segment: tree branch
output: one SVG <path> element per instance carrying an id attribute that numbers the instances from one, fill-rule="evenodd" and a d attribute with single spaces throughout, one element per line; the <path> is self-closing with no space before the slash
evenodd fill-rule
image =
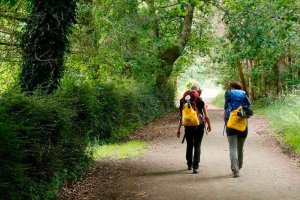
<path id="1" fill-rule="evenodd" d="M 152 15 L 154 20 L 153 20 L 151 24 L 153 31 L 152 29 L 153 35 L 155 38 L 159 38 L 159 34 L 158 21 L 156 18 L 155 13 L 156 10 L 154 4 L 154 0 L 147 0 L 146 2 L 150 10 L 150 14 Z"/>
<path id="2" fill-rule="evenodd" d="M 16 47 L 18 45 L 14 43 L 1 42 L 0 40 L 0 46 L 12 46 Z"/>
<path id="3" fill-rule="evenodd" d="M 8 48 L 1 48 L 1 51 L 12 51 L 17 49 L 17 47 L 15 46 Z"/>
<path id="4" fill-rule="evenodd" d="M 178 40 L 178 46 L 180 51 L 182 51 L 184 48 L 188 40 L 191 30 L 193 20 L 194 10 L 195 6 L 194 6 L 189 3 L 188 5 L 187 3 L 187 13 L 185 17 L 184 18 L 184 23 L 182 29 L 180 38 Z"/>
<path id="5" fill-rule="evenodd" d="M 12 35 L 10 36 L 17 34 L 15 32 L 8 29 L 2 28 L 4 29 L 0 28 L 0 33 L 7 34 L 8 35 Z"/>
<path id="6" fill-rule="evenodd" d="M 0 18 L 4 18 L 12 20 L 16 20 L 22 22 L 26 22 L 27 24 L 28 20 L 27 18 L 12 16 L 14 15 L 9 15 L 1 14 L 0 12 Z"/>
<path id="7" fill-rule="evenodd" d="M 173 4 L 162 6 L 156 7 L 156 9 L 159 8 L 157 9 L 167 8 L 179 5 L 182 3 L 175 3 Z"/>

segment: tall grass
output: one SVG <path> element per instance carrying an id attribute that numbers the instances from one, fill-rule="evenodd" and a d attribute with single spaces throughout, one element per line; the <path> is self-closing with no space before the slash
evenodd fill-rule
<path id="1" fill-rule="evenodd" d="M 262 100 L 256 103 L 254 107 L 256 113 L 267 116 L 272 126 L 279 134 L 283 141 L 287 143 L 295 152 L 300 153 L 300 95 L 294 94 L 295 95 L 290 95 L 283 98 L 277 99 L 272 99 Z"/>

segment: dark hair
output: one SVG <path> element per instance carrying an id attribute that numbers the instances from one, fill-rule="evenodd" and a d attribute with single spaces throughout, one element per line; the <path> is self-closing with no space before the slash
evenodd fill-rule
<path id="1" fill-rule="evenodd" d="M 202 91 L 199 87 L 199 90 L 197 90 L 199 94 L 199 97 L 201 95 Z"/>
<path id="2" fill-rule="evenodd" d="M 230 89 L 232 88 L 240 90 L 244 89 L 243 88 L 240 82 L 236 81 L 231 82 L 229 83 Z"/>

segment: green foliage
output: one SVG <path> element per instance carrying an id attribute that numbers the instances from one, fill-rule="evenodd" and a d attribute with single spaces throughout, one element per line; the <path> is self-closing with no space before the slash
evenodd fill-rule
<path id="1" fill-rule="evenodd" d="M 259 98 L 265 96 L 274 96 L 299 86 L 299 57 L 300 48 L 299 43 L 300 39 L 298 34 L 300 26 L 299 21 L 299 15 L 300 5 L 293 0 L 289 1 L 277 1 L 255 0 L 237 2 L 232 0 L 227 0 L 223 2 L 224 10 L 223 20 L 227 31 L 225 37 L 220 37 L 220 42 L 216 44 L 215 53 L 215 58 L 218 64 L 212 70 L 219 71 L 217 75 L 222 83 L 239 78 L 236 69 L 239 62 L 243 68 L 246 81 L 246 85 L 251 92 L 253 98 Z"/>
<path id="2" fill-rule="evenodd" d="M 259 101 L 255 105 L 255 109 L 258 114 L 262 114 L 267 116 L 271 123 L 271 124 L 280 135 L 281 140 L 285 142 L 293 149 L 298 153 L 300 153 L 300 132 L 299 134 L 300 126 L 300 94 L 296 95 L 290 95 L 280 99 L 268 99 Z"/>
<path id="3" fill-rule="evenodd" d="M 0 106 L 1 114 L 1 142 L 4 142 L 1 152 L 1 163 L 3 163 L 1 173 L 1 183 L 5 183 L 1 188 L 1 198 L 24 199 L 54 199 L 63 179 L 75 177 L 76 174 L 81 173 L 87 168 L 90 158 L 86 151 L 88 141 L 86 135 L 85 129 L 78 126 L 76 120 L 80 112 L 66 103 L 60 98 L 53 96 L 44 96 L 34 95 L 28 98 L 22 94 L 9 93 L 1 97 L 1 102 Z"/>
<path id="4" fill-rule="evenodd" d="M 220 108 L 223 108 L 224 106 L 225 101 L 224 92 L 220 93 L 214 98 L 214 99 L 212 103 L 214 103 L 212 104 Z"/>
<path id="5" fill-rule="evenodd" d="M 88 132 L 91 136 L 97 137 L 101 139 L 111 139 L 113 140 L 121 138 L 134 129 L 146 122 L 153 120 L 174 106 L 173 103 L 174 96 L 173 87 L 167 88 L 166 94 L 163 94 L 167 103 L 168 101 L 167 107 L 162 107 L 160 103 L 160 95 L 154 85 L 147 85 L 143 83 L 138 83 L 133 80 L 119 80 L 118 84 L 97 82 L 86 80 L 75 75 L 67 76 L 62 80 L 61 89 L 57 91 L 57 94 L 64 96 L 72 96 L 77 93 L 76 102 L 69 100 L 68 104 L 72 105 L 78 109 L 82 110 L 79 121 L 84 122 L 84 125 L 89 127 Z"/>
<path id="6" fill-rule="evenodd" d="M 8 1 L 10 2 L 4 1 L 5 2 L 0 1 L 0 52 L 1 56 L 0 63 L 0 93 L 10 90 L 12 88 L 16 87 L 18 81 L 19 71 L 20 53 L 18 47 L 17 49 L 19 33 L 22 27 L 24 26 L 26 17 L 26 13 L 24 10 L 26 3 L 23 1 L 17 0 L 19 1 Z"/>
<path id="7" fill-rule="evenodd" d="M 11 6 L 15 5 L 18 1 L 19 0 L 0 0 L 0 4 L 6 4 Z"/>
<path id="8" fill-rule="evenodd" d="M 1 165 L 0 179 L 1 199 L 8 197 L 15 199 L 55 199 L 58 191 L 63 181 L 75 178 L 87 169 L 91 160 L 91 154 L 88 144 L 89 139 L 95 138 L 103 143 L 120 139 L 133 130 L 165 113 L 169 108 L 161 106 L 156 87 L 147 85 L 130 80 L 122 80 L 118 84 L 97 82 L 86 80 L 70 71 L 62 80 L 60 88 L 53 95 L 42 95 L 38 93 L 28 96 L 14 92 L 3 94 L 1 98 L 0 111 L 1 124 L 0 129 L 1 149 L 0 153 Z M 170 94 L 168 101 L 171 109 L 173 106 L 173 92 L 169 92 Z"/>
<path id="9" fill-rule="evenodd" d="M 76 0 L 63 0 L 59 1 L 53 0 L 46 0 L 42 1 L 38 0 L 31 0 L 31 14 L 22 36 L 21 43 L 22 55 L 21 76 L 20 80 L 22 89 L 27 92 L 31 92 L 40 87 L 46 93 L 53 92 L 58 86 L 59 79 L 61 78 L 63 73 L 64 55 L 67 49 L 68 43 L 67 35 L 70 31 L 71 24 L 75 21 Z"/>
<path id="10" fill-rule="evenodd" d="M 1 199 L 7 199 L 11 196 L 11 199 L 18 199 L 19 194 L 14 191 L 19 191 L 25 186 L 26 182 L 26 175 L 24 167 L 22 164 L 22 160 L 24 159 L 24 154 L 20 153 L 22 149 L 19 145 L 21 142 L 20 138 L 16 134 L 13 130 L 13 126 L 7 123 L 3 123 L 5 115 L 3 109 L 1 109 L 0 113 L 1 118 L 0 135 L 0 145 L 1 143 L 0 154 L 1 161 L 0 170 L 0 195 Z"/>

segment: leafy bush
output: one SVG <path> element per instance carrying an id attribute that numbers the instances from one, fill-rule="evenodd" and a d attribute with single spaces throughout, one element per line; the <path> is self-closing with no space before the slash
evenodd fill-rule
<path id="1" fill-rule="evenodd" d="M 29 97 L 22 94 L 7 94 L 1 98 L 0 111 L 1 109 L 1 123 L 0 136 L 3 143 L 1 151 L 1 163 L 3 163 L 1 173 L 1 183 L 7 183 L 0 186 L 7 193 L 1 198 L 16 199 L 54 199 L 61 182 L 67 177 L 73 177 L 87 168 L 90 158 L 86 152 L 86 148 L 88 141 L 85 133 L 85 129 L 79 129 L 76 122 L 79 112 L 75 109 L 73 109 L 55 96 L 42 96 L 34 95 Z"/>
<path id="2" fill-rule="evenodd" d="M 168 93 L 165 97 L 166 104 L 161 104 L 156 88 L 132 81 L 127 80 L 117 84 L 109 83 L 99 83 L 87 81 L 82 78 L 71 75 L 66 77 L 61 81 L 61 86 L 55 94 L 47 95 L 34 94 L 29 96 L 16 92 L 4 94 L 0 97 L 0 142 L 1 146 L 0 155 L 1 166 L 0 171 L 0 199 L 55 199 L 62 183 L 66 180 L 75 178 L 87 169 L 92 158 L 90 152 L 92 148 L 88 148 L 89 139 L 94 138 L 102 143 L 120 139 L 134 129 L 160 116 L 166 111 L 173 106 L 173 90 L 169 89 Z"/>
<path id="3" fill-rule="evenodd" d="M 116 84 L 111 82 L 105 83 L 89 83 L 79 78 L 71 78 L 64 81 L 62 85 L 64 93 L 72 88 L 66 85 L 74 85 L 71 87 L 85 87 L 84 91 L 90 91 L 88 97 L 82 99 L 86 102 L 81 102 L 89 107 L 87 107 L 89 118 L 89 135 L 99 138 L 101 140 L 115 140 L 121 138 L 134 129 L 160 116 L 167 111 L 174 107 L 173 98 L 174 100 L 174 90 L 173 86 L 168 86 L 164 94 L 159 93 L 157 88 L 153 85 L 146 85 L 142 83 L 138 83 L 132 80 L 122 80 Z"/>

